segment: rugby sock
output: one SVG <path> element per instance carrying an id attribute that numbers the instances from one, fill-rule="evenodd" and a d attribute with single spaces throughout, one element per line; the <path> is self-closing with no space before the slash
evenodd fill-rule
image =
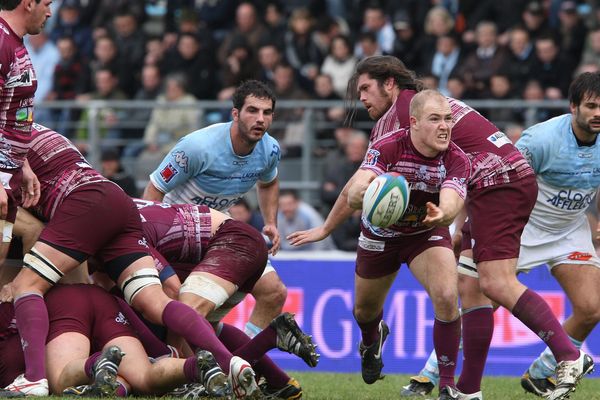
<path id="1" fill-rule="evenodd" d="M 287 374 L 272 361 L 267 355 L 263 355 L 261 358 L 251 364 L 255 372 L 263 376 L 271 387 L 280 388 L 286 385 L 290 378 Z M 236 350 L 252 342 L 246 334 L 236 327 L 228 324 L 221 324 L 221 329 L 219 334 L 219 338 L 233 353 L 233 354 L 246 359 L 244 355 L 241 354 Z"/>
<path id="2" fill-rule="evenodd" d="M 379 329 L 378 331 L 379 324 L 383 317 L 383 311 L 381 311 L 379 315 L 373 320 L 365 323 L 359 322 L 357 319 L 357 323 L 361 331 L 362 339 L 362 344 L 368 347 L 379 339 Z"/>
<path id="3" fill-rule="evenodd" d="M 437 355 L 434 349 L 430 354 L 424 367 L 418 375 L 427 377 L 433 384 L 437 386 L 439 382 L 439 371 L 437 363 Z"/>
<path id="4" fill-rule="evenodd" d="M 91 379 L 94 377 L 94 373 L 93 368 L 95 363 L 102 353 L 101 352 L 97 352 L 89 356 L 84 365 L 84 370 L 87 377 Z"/>
<path id="5" fill-rule="evenodd" d="M 121 311 L 136 333 L 148 355 L 153 358 L 158 358 L 162 356 L 171 354 L 170 348 L 164 343 L 156 337 L 156 336 L 139 317 L 135 311 L 122 299 L 115 296 L 119 304 Z"/>
<path id="6" fill-rule="evenodd" d="M 251 338 L 253 338 L 262 331 L 262 329 L 249 321 L 245 324 L 245 329 L 244 331 L 247 336 Z"/>
<path id="7" fill-rule="evenodd" d="M 537 379 L 544 379 L 550 377 L 554 375 L 557 364 L 556 360 L 550 349 L 547 346 L 540 355 L 532 364 L 529 368 L 529 373 L 532 378 Z M 583 342 L 573 338 L 569 336 L 569 338 L 574 345 L 579 349 L 582 347 Z"/>
<path id="8" fill-rule="evenodd" d="M 571 361 L 577 359 L 581 353 L 570 341 L 568 336 L 554 315 L 546 302 L 537 294 L 528 289 L 520 296 L 511 313 L 542 339 L 552 351 L 557 361 Z"/>
<path id="9" fill-rule="evenodd" d="M 128 391 L 126 386 L 121 381 L 117 380 L 118 386 L 116 391 L 115 392 L 115 396 L 118 397 L 127 397 L 128 395 Z"/>
<path id="10" fill-rule="evenodd" d="M 178 301 L 173 300 L 169 302 L 163 311 L 162 319 L 165 326 L 176 334 L 186 339 L 194 349 L 199 348 L 205 349 L 213 353 L 214 357 L 225 373 L 229 373 L 229 366 L 232 355 L 217 337 L 211 324 L 202 316 L 188 306 Z"/>
<path id="11" fill-rule="evenodd" d="M 269 326 L 268 326 L 246 344 L 240 348 L 236 349 L 235 354 L 252 364 L 257 361 L 271 349 L 276 348 L 277 344 L 277 333 L 275 329 Z"/>
<path id="12" fill-rule="evenodd" d="M 461 318 L 459 317 L 452 321 L 448 322 L 434 318 L 433 335 L 434 346 L 437 356 L 440 381 L 439 382 L 439 387 L 442 388 L 446 386 L 455 387 L 454 378 L 457 362 L 461 331 Z"/>
<path id="13" fill-rule="evenodd" d="M 196 382 L 197 380 L 198 369 L 197 366 L 197 361 L 195 357 L 189 357 L 185 360 L 183 370 L 184 370 L 184 374 L 188 382 Z"/>
<path id="14" fill-rule="evenodd" d="M 45 369 L 45 343 L 49 328 L 49 321 L 47 309 L 42 295 L 35 293 L 28 293 L 15 300 L 14 304 L 16 323 L 21 339 L 26 367 L 25 374 L 25 378 L 33 382 L 41 379 L 46 378 Z"/>
<path id="15" fill-rule="evenodd" d="M 481 389 L 481 383 L 488 353 L 493 334 L 494 325 L 493 310 L 492 305 L 479 308 L 468 309 L 463 312 L 462 319 L 463 351 L 463 363 L 462 370 L 456 387 L 462 392 L 468 394 L 479 392 Z"/>

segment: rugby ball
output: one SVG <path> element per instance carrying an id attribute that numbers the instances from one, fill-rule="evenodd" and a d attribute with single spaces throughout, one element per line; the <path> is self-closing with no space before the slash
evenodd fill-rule
<path id="1" fill-rule="evenodd" d="M 409 202 L 410 191 L 409 184 L 403 176 L 395 173 L 386 173 L 375 178 L 370 184 L 365 192 L 363 199 L 363 214 L 372 225 L 383 228 L 387 228 L 397 222 L 405 212 Z"/>

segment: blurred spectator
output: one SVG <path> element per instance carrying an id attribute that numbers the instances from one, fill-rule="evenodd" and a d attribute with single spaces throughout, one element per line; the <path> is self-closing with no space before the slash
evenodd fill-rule
<path id="1" fill-rule="evenodd" d="M 347 132 L 340 132 L 338 137 L 342 142 L 338 144 L 338 150 L 333 150 L 330 157 L 328 154 L 323 165 L 324 174 L 321 189 L 321 200 L 325 205 L 328 210 L 323 210 L 325 216 L 333 206 L 342 190 L 348 181 L 355 173 L 364 159 L 368 144 L 368 138 L 364 132 L 355 130 L 350 130 Z M 344 136 L 348 133 L 348 137 Z M 342 154 L 339 153 L 342 149 Z"/>
<path id="2" fill-rule="evenodd" d="M 349 38 L 351 33 L 345 21 L 339 17 L 333 17 L 330 15 L 324 14 L 326 15 L 321 15 L 316 19 L 315 28 L 313 35 L 313 38 L 320 52 L 325 55 L 330 52 L 331 44 L 334 38 L 341 35 Z M 352 47 L 350 51 L 353 51 Z"/>
<path id="3" fill-rule="evenodd" d="M 416 46 L 417 46 L 417 37 L 408 15 L 405 10 L 400 10 L 394 14 L 393 25 L 396 35 L 393 47 L 392 54 L 398 58 L 410 69 L 415 70 L 419 67 L 420 59 Z"/>
<path id="4" fill-rule="evenodd" d="M 264 222 L 261 213 L 257 209 L 253 209 L 244 197 L 237 201 L 229 210 L 229 213 L 232 218 L 246 223 L 252 226 L 261 233 L 264 226 Z"/>
<path id="5" fill-rule="evenodd" d="M 331 76 L 327 74 L 319 74 L 315 79 L 314 84 L 315 100 L 341 100 L 342 98 L 335 93 Z M 317 124 L 322 123 L 336 126 L 343 122 L 345 115 L 345 111 L 343 107 L 332 107 L 326 108 L 315 109 L 314 114 L 314 120 Z M 316 134 L 316 138 L 320 143 L 316 145 L 314 150 L 318 155 L 322 150 L 321 145 L 323 141 L 333 141 L 333 128 L 327 127 L 319 128 L 317 125 Z"/>
<path id="6" fill-rule="evenodd" d="M 457 99 L 468 99 L 472 98 L 466 90 L 466 86 L 463 78 L 457 74 L 449 76 L 447 83 L 448 96 Z"/>
<path id="7" fill-rule="evenodd" d="M 433 52 L 436 48 L 437 38 L 443 35 L 446 35 L 452 32 L 454 27 L 454 20 L 448 10 L 442 6 L 435 6 L 428 11 L 425 19 L 424 34 L 417 39 L 416 50 L 419 55 L 419 59 L 415 61 L 416 70 L 421 71 L 422 69 L 423 59 L 427 57 L 426 54 Z"/>
<path id="8" fill-rule="evenodd" d="M 108 27 L 113 19 L 115 13 L 120 13 L 126 10 L 135 17 L 135 20 L 140 24 L 145 21 L 145 0 L 103 0 L 101 1 L 88 1 L 91 3 L 98 3 L 97 8 L 94 13 L 94 17 L 92 22 L 93 28 L 104 27 Z"/>
<path id="9" fill-rule="evenodd" d="M 260 43 L 268 38 L 268 31 L 258 18 L 256 7 L 250 2 L 241 2 L 236 10 L 235 19 L 235 27 L 225 37 L 218 50 L 217 56 L 220 66 L 226 65 L 231 47 L 233 41 L 240 38 L 244 38 L 252 49 L 256 51 Z"/>
<path id="10" fill-rule="evenodd" d="M 101 152 L 101 171 L 102 175 L 119 186 L 131 197 L 137 197 L 140 195 L 134 178 L 126 172 L 121 164 L 121 161 L 118 149 L 114 148 L 107 148 Z"/>
<path id="11" fill-rule="evenodd" d="M 439 80 L 437 76 L 430 73 L 428 73 L 419 77 L 423 84 L 425 88 L 434 90 L 438 90 L 439 84 Z"/>
<path id="12" fill-rule="evenodd" d="M 279 140 L 283 156 L 292 157 L 300 155 L 301 148 L 304 141 L 305 129 L 302 119 L 304 112 L 304 108 L 279 108 L 277 112 L 277 118 L 269 132 Z M 300 100 L 309 99 L 309 95 L 296 84 L 295 72 L 291 65 L 283 62 L 275 66 L 274 77 L 274 85 L 273 90 L 278 100 Z"/>
<path id="13" fill-rule="evenodd" d="M 280 50 L 284 48 L 284 41 L 283 39 L 287 30 L 287 20 L 282 6 L 279 1 L 269 1 L 265 7 L 264 16 L 265 25 L 268 32 L 269 40 L 273 42 Z"/>
<path id="14" fill-rule="evenodd" d="M 388 19 L 384 10 L 378 3 L 374 2 L 368 4 L 364 11 L 363 18 L 363 23 L 361 31 L 366 32 L 373 32 L 376 36 L 376 40 L 382 52 L 390 55 L 393 51 L 395 36 L 395 32 L 391 23 Z M 362 57 L 366 56 L 362 52 L 360 47 L 356 47 L 356 54 L 358 57 Z"/>
<path id="15" fill-rule="evenodd" d="M 509 40 L 509 53 L 507 62 L 505 67 L 511 79 L 514 89 L 520 93 L 523 91 L 525 84 L 532 76 L 532 70 L 535 59 L 534 46 L 530 39 L 528 31 L 522 27 L 518 26 L 511 29 L 508 34 Z"/>
<path id="16" fill-rule="evenodd" d="M 144 61 L 143 60 L 144 65 L 159 65 L 163 62 L 164 54 L 165 50 L 161 39 L 157 37 L 150 37 L 146 42 L 145 46 Z"/>
<path id="17" fill-rule="evenodd" d="M 139 23 L 134 14 L 128 10 L 123 10 L 116 13 L 112 19 L 113 35 L 117 46 L 119 57 L 119 62 L 135 72 L 133 75 L 135 79 L 120 88 L 125 91 L 129 97 L 133 97 L 138 88 L 139 77 L 137 76 L 143 64 L 145 52 L 145 46 L 146 38 L 143 32 L 139 27 Z"/>
<path id="18" fill-rule="evenodd" d="M 271 86 L 273 86 L 274 70 L 277 64 L 281 62 L 282 58 L 282 54 L 281 52 L 274 42 L 265 42 L 258 47 L 259 76 L 259 80 L 267 83 Z"/>
<path id="19" fill-rule="evenodd" d="M 168 0 L 165 18 L 165 44 L 168 47 L 176 42 L 177 33 L 180 32 L 180 25 L 181 19 L 187 16 L 194 15 L 197 21 L 197 25 L 203 24 L 202 28 L 206 29 L 212 32 L 216 40 L 220 41 L 225 36 L 232 26 L 232 22 L 235 18 L 236 7 L 239 1 L 235 0 L 201 1 L 191 0 Z"/>
<path id="20" fill-rule="evenodd" d="M 553 110 L 536 107 L 528 108 L 521 111 L 520 116 L 521 122 L 526 126 L 530 126 L 541 121 L 544 121 L 554 116 L 561 114 L 561 110 Z M 544 89 L 539 81 L 531 78 L 526 84 L 523 93 L 523 100 L 535 102 L 536 101 L 545 100 Z"/>
<path id="21" fill-rule="evenodd" d="M 581 59 L 587 33 L 587 28 L 584 22 L 577 12 L 577 5 L 575 1 L 567 0 L 561 3 L 558 16 L 559 16 L 560 24 L 559 28 L 561 40 L 559 46 L 564 55 L 577 61 Z"/>
<path id="22" fill-rule="evenodd" d="M 321 67 L 321 73 L 329 75 L 333 81 L 333 86 L 336 94 L 341 98 L 345 97 L 348 81 L 354 72 L 357 61 L 352 52 L 352 46 L 349 38 L 340 34 L 334 38 L 331 44 L 330 52 L 325 59 Z"/>
<path id="23" fill-rule="evenodd" d="M 307 8 L 299 8 L 293 11 L 289 19 L 289 26 L 284 38 L 285 46 L 285 57 L 290 64 L 300 75 L 306 81 L 312 81 L 317 75 L 324 56 L 317 45 L 314 36 L 314 20 Z"/>
<path id="24" fill-rule="evenodd" d="M 541 1 L 535 0 L 528 3 L 527 4 L 522 14 L 522 19 L 525 27 L 529 33 L 531 39 L 534 40 L 539 36 L 543 34 L 554 34 L 548 23 L 547 14 Z"/>
<path id="25" fill-rule="evenodd" d="M 37 79 L 37 89 L 35 93 L 34 105 L 38 105 L 45 100 L 50 100 L 51 96 L 53 77 L 56 66 L 60 58 L 60 54 L 55 44 L 49 40 L 46 33 L 43 31 L 36 35 L 26 35 L 25 40 L 26 44 Z M 36 107 L 35 118 L 37 122 L 47 126 L 52 121 L 52 111 L 45 108 Z"/>
<path id="26" fill-rule="evenodd" d="M 372 32 L 362 32 L 359 36 L 357 41 L 357 45 L 360 49 L 360 54 L 361 52 L 363 58 L 374 56 L 383 55 L 383 53 L 377 42 L 375 34 Z"/>
<path id="27" fill-rule="evenodd" d="M 490 77 L 489 92 L 486 98 L 493 100 L 508 100 L 516 98 L 512 89 L 510 78 L 507 73 L 499 72 Z M 485 110 L 484 115 L 497 126 L 504 131 L 508 125 L 515 122 L 517 118 L 515 111 L 509 107 L 493 107 Z"/>
<path id="28" fill-rule="evenodd" d="M 144 135 L 143 142 L 145 146 L 145 151 L 151 153 L 161 153 L 161 158 L 174 146 L 179 139 L 190 132 L 199 129 L 201 111 L 195 107 L 188 107 L 195 103 L 196 99 L 186 91 L 187 84 L 186 77 L 180 73 L 165 76 L 165 85 L 164 94 L 157 97 L 157 106 L 153 109 L 150 120 L 145 130 Z"/>
<path id="29" fill-rule="evenodd" d="M 115 108 L 110 106 L 110 101 L 115 100 L 127 100 L 125 93 L 119 87 L 117 78 L 114 72 L 110 68 L 104 67 L 96 71 L 94 77 L 96 89 L 92 92 L 80 95 L 76 98 L 81 101 L 94 100 L 104 100 L 108 102 L 104 107 L 100 108 L 97 117 L 97 125 L 101 137 L 107 139 L 115 139 L 119 142 L 123 134 L 121 123 L 127 118 L 127 112 Z M 89 111 L 87 108 L 82 114 L 79 123 L 79 128 L 77 134 L 77 140 L 89 140 Z M 87 153 L 87 144 L 78 143 L 82 152 Z"/>
<path id="30" fill-rule="evenodd" d="M 160 70 L 157 65 L 150 65 L 143 66 L 141 74 L 141 86 L 136 93 L 133 100 L 136 101 L 153 101 L 157 99 L 160 94 L 162 86 L 162 78 Z M 140 140 L 142 139 L 144 132 L 152 114 L 152 109 L 148 108 L 138 108 L 130 110 L 129 121 L 134 126 L 131 132 L 133 138 Z M 126 147 L 124 156 L 130 156 Z"/>
<path id="31" fill-rule="evenodd" d="M 555 38 L 551 35 L 544 35 L 538 37 L 535 41 L 535 51 L 536 59 L 533 65 L 532 71 L 532 75 L 535 79 L 539 80 L 544 90 L 546 98 L 555 100 L 557 99 L 566 98 L 568 89 L 570 84 L 575 66 L 574 61 L 561 53 Z"/>
<path id="32" fill-rule="evenodd" d="M 438 88 L 444 95 L 448 95 L 448 80 L 452 73 L 458 70 L 462 61 L 462 53 L 457 38 L 451 34 L 448 34 L 438 37 L 436 45 L 436 51 L 432 54 L 430 59 L 423 64 L 424 72 L 428 72 L 438 77 L 439 83 Z"/>
<path id="33" fill-rule="evenodd" d="M 488 88 L 488 83 L 491 76 L 498 72 L 504 66 L 508 59 L 508 55 L 505 49 L 497 45 L 497 28 L 494 22 L 488 21 L 481 21 L 476 28 L 476 36 L 477 48 L 467 57 L 458 72 L 464 76 L 468 88 L 479 93 L 480 97 Z"/>
<path id="34" fill-rule="evenodd" d="M 216 80 L 216 76 L 214 60 L 214 56 L 203 42 L 202 44 L 196 35 L 184 32 L 180 34 L 176 48 L 170 49 L 165 55 L 161 68 L 165 76 L 175 72 L 180 72 L 184 73 L 188 82 L 188 91 L 198 99 L 214 99 L 218 86 Z"/>
<path id="35" fill-rule="evenodd" d="M 356 251 L 358 244 L 358 238 L 360 235 L 361 229 L 360 225 L 361 221 L 362 210 L 354 210 L 350 217 L 345 219 L 344 222 L 334 229 L 331 234 L 331 237 L 337 249 L 344 251 Z"/>
<path id="36" fill-rule="evenodd" d="M 600 27 L 596 27 L 595 29 L 591 30 L 587 36 L 585 47 L 582 56 L 580 63 L 583 64 L 600 64 Z"/>
<path id="37" fill-rule="evenodd" d="M 240 36 L 233 39 L 230 43 L 231 48 L 229 50 L 225 65 L 223 65 L 221 70 L 222 78 L 222 89 L 216 97 L 220 100 L 227 100 L 233 95 L 238 85 L 247 80 L 259 78 L 260 69 L 259 65 L 255 56 L 255 52 L 246 39 Z"/>
<path id="38" fill-rule="evenodd" d="M 280 191 L 279 200 L 279 208 L 277 224 L 281 237 L 284 238 L 293 232 L 300 230 L 305 230 L 317 227 L 322 225 L 324 221 L 320 214 L 310 205 L 299 198 L 298 192 L 292 189 L 284 189 Z M 313 251 L 324 250 L 330 250 L 335 248 L 332 239 L 329 237 L 324 240 L 300 246 L 291 246 L 287 240 L 282 240 L 281 245 L 281 250 L 295 251 L 302 250 L 309 250 Z"/>
<path id="39" fill-rule="evenodd" d="M 72 38 L 76 44 L 78 50 L 81 55 L 87 58 L 91 57 L 93 46 L 92 32 L 89 26 L 85 22 L 81 20 L 80 11 L 81 6 L 79 0 L 64 0 L 59 9 L 58 18 L 54 27 L 50 34 L 51 41 L 56 42 L 61 37 L 68 36 Z"/>
<path id="40" fill-rule="evenodd" d="M 110 69 L 117 77 L 119 89 L 132 87 L 134 81 L 135 71 L 125 63 L 121 61 L 117 46 L 113 38 L 109 36 L 102 36 L 97 38 L 94 47 L 94 59 L 87 64 L 87 70 L 83 76 L 89 80 L 84 83 L 82 90 L 86 92 L 90 92 L 95 90 L 95 75 L 98 70 L 103 69 Z M 127 95 L 129 92 L 123 92 Z"/>
<path id="41" fill-rule="evenodd" d="M 83 92 L 83 82 L 88 81 L 84 75 L 87 70 L 84 66 L 80 58 L 73 38 L 65 36 L 58 39 L 57 44 L 57 48 L 59 52 L 59 60 L 55 67 L 52 83 L 52 91 L 49 96 L 49 100 L 75 100 L 76 97 Z M 56 121 L 56 130 L 67 137 L 72 138 L 74 127 L 73 121 L 78 121 L 80 112 L 81 111 L 67 107 L 52 110 Z"/>

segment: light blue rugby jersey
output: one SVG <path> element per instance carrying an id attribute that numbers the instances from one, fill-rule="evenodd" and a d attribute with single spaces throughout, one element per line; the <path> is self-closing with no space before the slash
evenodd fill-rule
<path id="1" fill-rule="evenodd" d="M 539 188 L 537 201 L 530 217 L 530 222 L 537 226 L 553 232 L 563 232 L 568 228 L 575 227 L 584 217 L 584 213 L 593 200 L 600 183 L 600 145 L 597 140 L 593 146 L 579 146 L 573 132 L 571 125 L 572 118 L 570 114 L 565 114 L 535 125 L 525 130 L 516 145 L 535 171 Z"/>
<path id="2" fill-rule="evenodd" d="M 250 154 L 246 156 L 239 156 L 234 153 L 230 135 L 231 122 L 217 124 L 195 131 L 183 137 L 163 160 L 159 166 L 149 177 L 152 182 L 161 192 L 166 193 L 164 201 L 168 203 L 188 203 L 208 206 L 221 211 L 227 210 L 253 187 L 257 181 L 270 182 L 277 177 L 277 169 L 280 158 L 280 148 L 277 141 L 266 133 Z"/>

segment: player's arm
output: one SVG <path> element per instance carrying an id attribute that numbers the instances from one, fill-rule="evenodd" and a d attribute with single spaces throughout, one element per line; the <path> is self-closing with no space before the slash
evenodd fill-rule
<path id="1" fill-rule="evenodd" d="M 272 243 L 272 248 L 268 251 L 272 254 L 275 255 L 280 247 L 280 236 L 277 227 L 277 218 L 279 189 L 279 182 L 277 176 L 271 181 L 267 183 L 259 181 L 257 183 L 257 193 L 259 206 L 264 222 L 263 233 L 268 236 Z"/>
<path id="2" fill-rule="evenodd" d="M 427 202 L 427 215 L 423 221 L 424 224 L 430 226 L 449 226 L 464 206 L 464 200 L 457 191 L 451 188 L 442 188 L 439 197 L 439 206 L 431 202 Z"/>
<path id="3" fill-rule="evenodd" d="M 22 204 L 24 208 L 35 206 L 38 202 L 41 194 L 40 189 L 40 183 L 37 177 L 31 168 L 29 164 L 27 159 L 25 159 L 22 169 L 22 184 L 23 202 Z"/>
<path id="4" fill-rule="evenodd" d="M 141 197 L 145 200 L 149 200 L 162 202 L 165 195 L 166 194 L 162 192 L 158 189 L 154 185 L 152 181 L 149 181 L 145 189 L 144 190 L 143 197 Z"/>
<path id="5" fill-rule="evenodd" d="M 361 209 L 364 195 L 366 190 L 371 182 L 378 175 L 371 170 L 360 169 L 355 173 L 352 185 L 348 189 L 348 205 L 353 209 Z"/>

